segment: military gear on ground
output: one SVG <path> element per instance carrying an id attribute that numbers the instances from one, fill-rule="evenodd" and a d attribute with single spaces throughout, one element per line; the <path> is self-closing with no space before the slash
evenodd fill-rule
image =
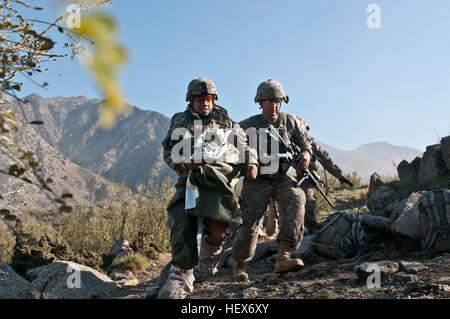
<path id="1" fill-rule="evenodd" d="M 168 272 L 168 277 L 164 284 L 159 291 L 157 299 L 185 299 L 189 294 L 193 292 L 194 288 L 193 284 L 195 280 L 192 269 L 188 270 L 185 270 L 172 264 Z"/>
<path id="2" fill-rule="evenodd" d="M 327 222 L 317 231 L 313 244 L 315 251 L 319 254 L 326 257 L 335 259 L 344 258 L 357 258 L 368 250 L 371 237 L 362 226 L 360 216 L 355 214 L 343 213 L 335 213 L 337 214 L 330 215 Z"/>
<path id="3" fill-rule="evenodd" d="M 303 260 L 296 258 L 291 258 L 291 251 L 292 247 L 290 243 L 286 241 L 280 240 L 278 244 L 277 258 L 276 259 L 274 272 L 278 273 L 293 272 L 299 271 L 304 265 Z"/>
<path id="4" fill-rule="evenodd" d="M 420 228 L 422 235 L 422 256 L 450 251 L 450 189 L 438 189 L 426 192 L 422 194 L 419 203 Z"/>
<path id="5" fill-rule="evenodd" d="M 235 259 L 235 264 L 233 268 L 233 279 L 237 281 L 241 281 L 243 282 L 248 281 L 248 275 L 245 270 L 246 262 L 236 261 Z"/>
<path id="6" fill-rule="evenodd" d="M 281 99 L 285 101 L 285 103 L 289 103 L 289 98 L 285 93 L 283 88 L 280 82 L 269 79 L 269 80 L 263 82 L 258 86 L 256 95 L 254 99 L 255 103 L 258 103 L 259 101 L 266 100 L 270 100 Z"/>
<path id="7" fill-rule="evenodd" d="M 217 99 L 218 101 L 218 96 L 215 85 L 213 81 L 207 78 L 198 78 L 193 80 L 189 83 L 187 92 L 186 97 L 186 102 L 190 101 L 191 97 L 205 95 L 212 95 L 216 101 Z"/>
<path id="8" fill-rule="evenodd" d="M 222 249 L 222 244 L 217 245 L 213 245 L 208 242 L 206 238 L 202 240 L 199 258 L 199 262 L 198 271 L 205 274 L 209 276 L 213 276 L 218 272 L 217 267 L 220 260 Z"/>

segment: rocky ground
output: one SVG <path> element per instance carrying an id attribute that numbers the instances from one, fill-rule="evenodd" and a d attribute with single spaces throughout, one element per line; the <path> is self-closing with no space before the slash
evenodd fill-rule
<path id="1" fill-rule="evenodd" d="M 406 299 L 414 298 L 421 299 L 431 299 L 450 298 L 450 254 L 446 253 L 422 259 L 416 250 L 407 248 L 393 239 L 381 244 L 377 249 L 366 254 L 355 261 L 348 259 L 332 260 L 321 257 L 304 259 L 305 267 L 298 272 L 279 275 L 273 272 L 275 256 L 273 251 L 258 261 L 251 264 L 248 270 L 250 282 L 240 283 L 231 280 L 231 268 L 221 267 L 219 273 L 215 276 L 202 281 L 198 280 L 194 283 L 195 291 L 189 298 L 194 299 L 233 299 L 250 298 L 277 299 L 281 298 L 298 299 Z M 154 285 L 161 270 L 170 260 L 170 254 L 161 254 L 157 260 L 153 260 L 145 270 L 135 274 L 140 283 L 136 286 L 123 288 L 117 298 L 145 298 L 145 287 Z M 366 276 L 359 276 L 356 267 L 366 262 L 377 263 L 382 261 L 388 262 L 392 267 L 386 271 L 382 270 L 380 287 L 368 288 Z M 358 211 L 363 212 L 367 211 L 366 201 L 358 198 L 354 193 L 345 190 L 332 195 L 332 199 L 338 203 L 334 210 Z M 345 197 L 353 199 L 346 201 Z"/>

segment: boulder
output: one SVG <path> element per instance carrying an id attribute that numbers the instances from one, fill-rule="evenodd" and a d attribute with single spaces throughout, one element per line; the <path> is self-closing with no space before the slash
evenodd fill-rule
<path id="1" fill-rule="evenodd" d="M 115 257 L 126 251 L 132 251 L 131 247 L 131 243 L 125 238 L 121 238 L 112 246 L 108 255 L 114 257 Z"/>
<path id="2" fill-rule="evenodd" d="M 103 265 L 102 266 L 109 274 L 115 270 L 118 270 L 113 266 L 119 264 L 121 259 L 134 253 L 133 249 L 131 247 L 131 243 L 125 238 L 121 238 L 112 246 L 109 253 L 105 256 Z"/>
<path id="3" fill-rule="evenodd" d="M 441 139 L 441 144 L 440 142 L 442 158 L 446 164 L 448 170 L 450 170 L 450 135 Z"/>
<path id="4" fill-rule="evenodd" d="M 394 202 L 400 200 L 400 195 L 392 188 L 386 185 L 387 186 L 381 186 L 377 188 L 373 191 L 367 193 L 367 205 L 370 212 L 376 215 L 380 216 L 388 215 L 389 212 L 382 213 L 382 211 Z"/>
<path id="5" fill-rule="evenodd" d="M 92 268 L 83 265 L 68 261 L 57 261 L 50 264 L 29 270 L 26 275 L 27 279 L 31 280 L 31 291 L 33 295 L 39 295 L 41 299 L 80 299 L 103 298 L 110 297 L 121 287 L 105 275 Z"/>
<path id="6" fill-rule="evenodd" d="M 421 159 L 417 156 L 410 164 L 408 161 L 404 160 L 397 166 L 397 170 L 398 176 L 400 180 L 417 184 L 418 180 L 418 176 Z"/>
<path id="7" fill-rule="evenodd" d="M 400 237 L 404 237 L 415 240 L 420 240 L 422 236 L 421 233 L 419 215 L 419 209 L 418 207 L 421 194 L 420 192 L 416 192 L 411 194 L 404 202 L 404 204 L 401 209 L 395 213 L 400 215 L 392 224 L 391 229 L 394 235 L 400 235 Z"/>
<path id="8" fill-rule="evenodd" d="M 417 206 L 421 196 L 423 192 L 413 192 L 409 197 L 405 199 L 401 202 L 395 205 L 391 215 L 391 221 L 393 222 L 399 217 L 408 211 Z"/>
<path id="9" fill-rule="evenodd" d="M 379 175 L 376 172 L 371 175 L 370 180 L 368 192 L 373 192 L 378 188 L 382 186 L 387 186 L 381 179 Z"/>
<path id="10" fill-rule="evenodd" d="M 423 155 L 422 160 L 420 164 L 418 178 L 419 185 L 426 188 L 433 180 L 433 179 L 437 178 L 447 172 L 447 166 L 443 159 L 440 144 L 434 144 L 436 145 L 427 146 L 426 150 Z"/>
<path id="11" fill-rule="evenodd" d="M 0 299 L 22 299 L 26 298 L 31 286 L 29 282 L 19 275 L 8 265 L 0 263 Z"/>

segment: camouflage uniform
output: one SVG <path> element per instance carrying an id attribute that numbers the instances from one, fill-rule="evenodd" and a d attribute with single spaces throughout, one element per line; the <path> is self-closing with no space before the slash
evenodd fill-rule
<path id="1" fill-rule="evenodd" d="M 185 198 L 187 178 L 190 170 L 187 166 L 182 163 L 178 164 L 173 162 L 171 155 L 172 149 L 177 142 L 171 139 L 172 132 L 177 128 L 186 128 L 193 136 L 194 128 L 194 120 L 202 120 L 202 131 L 213 128 L 226 129 L 234 129 L 241 132 L 241 142 L 245 144 L 245 137 L 243 132 L 237 124 L 231 121 L 225 109 L 217 105 L 214 106 L 209 115 L 205 117 L 201 117 L 193 111 L 193 107 L 190 103 L 185 111 L 174 115 L 171 121 L 171 125 L 167 135 L 162 143 L 163 147 L 164 160 L 179 176 L 176 185 L 176 192 L 169 204 L 167 208 L 169 216 L 168 221 L 168 226 L 171 231 L 171 236 L 172 262 L 185 270 L 194 268 L 198 262 L 198 253 L 196 236 L 197 234 L 197 217 L 200 213 L 187 214 L 185 208 Z M 215 220 L 239 222 L 241 216 L 229 216 L 229 218 L 223 214 L 216 216 L 217 212 L 213 211 L 209 211 L 207 216 L 202 216 Z M 246 163 L 257 163 L 256 157 L 246 145 Z"/>
<path id="2" fill-rule="evenodd" d="M 232 254 L 234 259 L 239 262 L 247 262 L 251 260 L 254 255 L 258 237 L 258 230 L 260 219 L 262 218 L 272 196 L 281 206 L 279 221 L 280 229 L 277 237 L 277 241 L 284 241 L 290 243 L 291 247 L 295 248 L 299 246 L 302 240 L 304 231 L 305 195 L 301 188 L 296 188 L 294 183 L 285 176 L 284 172 L 287 168 L 287 163 L 280 162 L 279 169 L 275 174 L 267 175 L 263 175 L 259 174 L 255 180 L 244 179 L 243 187 L 241 195 L 241 211 L 243 223 L 239 229 L 237 238 L 233 246 Z M 288 144 L 292 142 L 300 147 L 302 151 L 306 150 L 312 153 L 311 148 L 304 133 L 300 128 L 300 123 L 297 118 L 288 114 L 280 112 L 275 122 L 270 122 L 265 119 L 262 114 L 254 116 L 239 123 L 244 130 L 252 127 L 257 129 L 273 127 L 278 129 L 281 136 Z M 260 167 L 264 165 L 260 163 Z"/>

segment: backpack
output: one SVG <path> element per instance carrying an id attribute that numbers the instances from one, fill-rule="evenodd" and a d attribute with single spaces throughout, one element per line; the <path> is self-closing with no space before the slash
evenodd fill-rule
<path id="1" fill-rule="evenodd" d="M 316 252 L 321 255 L 332 259 L 347 258 L 352 258 L 356 259 L 365 252 L 368 250 L 369 238 L 363 228 L 361 223 L 361 219 L 359 215 L 340 212 L 330 216 L 327 223 L 322 226 L 317 232 L 313 241 L 313 246 Z"/>
<path id="2" fill-rule="evenodd" d="M 422 236 L 421 245 L 422 249 L 421 254 L 423 256 L 450 251 L 450 228 L 449 224 L 450 218 L 450 189 L 436 189 L 423 193 L 419 202 L 419 214 L 420 228 Z"/>

